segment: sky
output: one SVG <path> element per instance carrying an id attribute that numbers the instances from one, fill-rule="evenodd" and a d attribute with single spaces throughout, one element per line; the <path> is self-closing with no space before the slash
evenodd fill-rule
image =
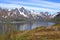
<path id="1" fill-rule="evenodd" d="M 43 12 L 41 11 L 45 12 L 47 11 L 52 14 L 53 14 L 60 11 L 60 0 L 0 0 L 0 7 L 5 8 L 11 9 L 24 7 L 25 9 L 38 11 L 39 12 Z"/>

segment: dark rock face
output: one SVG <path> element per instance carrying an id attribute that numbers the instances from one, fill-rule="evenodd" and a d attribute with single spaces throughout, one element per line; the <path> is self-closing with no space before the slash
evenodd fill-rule
<path id="1" fill-rule="evenodd" d="M 58 13 L 54 18 L 55 22 L 56 22 L 60 23 L 60 12 L 56 12 Z"/>
<path id="2" fill-rule="evenodd" d="M 59 13 L 58 11 L 59 14 L 56 15 L 56 17 L 60 17 L 60 11 Z"/>
<path id="3" fill-rule="evenodd" d="M 56 12 L 59 13 L 54 17 L 56 18 L 60 18 L 60 12 Z"/>
<path id="4" fill-rule="evenodd" d="M 24 12 L 25 8 L 24 10 L 24 7 L 21 7 L 20 10 L 22 12 Z"/>

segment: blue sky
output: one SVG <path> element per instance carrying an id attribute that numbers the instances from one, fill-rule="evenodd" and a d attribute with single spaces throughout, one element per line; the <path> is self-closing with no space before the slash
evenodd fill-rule
<path id="1" fill-rule="evenodd" d="M 51 13 L 51 14 L 55 14 L 53 13 L 60 11 L 60 0 L 0 0 L 0 7 L 7 8 L 19 8 L 23 7 L 29 10 L 33 10 L 32 9 L 36 11 L 41 11 L 39 12 L 43 11 L 43 12 L 47 11 Z"/>

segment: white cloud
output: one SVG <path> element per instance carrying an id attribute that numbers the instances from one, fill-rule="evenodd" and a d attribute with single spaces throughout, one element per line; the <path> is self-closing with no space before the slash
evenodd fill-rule
<path id="1" fill-rule="evenodd" d="M 7 8 L 18 8 L 23 6 L 12 4 L 10 4 L 0 3 L 0 7 Z"/>
<path id="2" fill-rule="evenodd" d="M 59 11 L 60 7 L 60 3 L 48 2 L 49 1 L 39 0 L 27 0 L 32 2 L 24 2 L 20 1 L 16 0 L 18 1 L 16 1 L 8 0 L 4 2 L 9 2 L 11 4 L 0 3 L 1 8 L 2 7 L 13 8 L 17 8 L 15 7 L 19 8 L 23 6 L 24 7 L 27 9 L 31 9 L 44 11 L 55 12 Z M 28 6 L 29 5 L 31 6 Z"/>
<path id="3" fill-rule="evenodd" d="M 43 8 L 33 7 L 20 5 L 12 4 L 5 4 L 1 3 L 0 5 L 1 7 L 10 8 L 16 8 L 25 7 L 26 9 L 30 9 L 39 10 L 52 12 L 52 11 L 55 12 L 60 10 L 55 10 L 47 8 Z"/>
<path id="4" fill-rule="evenodd" d="M 16 4 L 19 5 L 17 4 L 22 5 L 20 4 L 26 5 L 37 6 L 48 8 L 59 9 L 60 9 L 60 3 L 56 3 L 52 2 L 44 1 L 35 0 L 34 2 L 26 2 L 14 1 L 6 1 L 12 3 L 12 4 Z M 35 3 L 35 1 L 37 2 L 39 3 Z"/>

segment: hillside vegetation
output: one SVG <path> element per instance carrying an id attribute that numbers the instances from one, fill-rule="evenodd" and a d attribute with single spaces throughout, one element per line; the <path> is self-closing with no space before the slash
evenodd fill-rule
<path id="1" fill-rule="evenodd" d="M 0 36 L 0 40 L 60 40 L 60 24 L 56 24 L 54 25 L 50 26 L 52 27 L 46 27 L 42 26 L 31 30 L 27 30 L 18 32 L 14 31 L 8 34 L 6 34 L 2 36 Z"/>

